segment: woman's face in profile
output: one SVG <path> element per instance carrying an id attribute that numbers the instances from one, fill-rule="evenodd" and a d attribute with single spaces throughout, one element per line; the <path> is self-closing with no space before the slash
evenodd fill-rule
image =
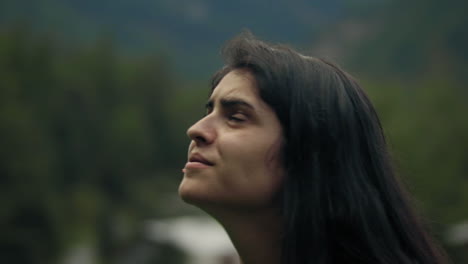
<path id="1" fill-rule="evenodd" d="M 228 73 L 215 88 L 208 102 L 206 116 L 189 128 L 187 133 L 191 140 L 188 152 L 188 161 L 183 170 L 184 177 L 179 187 L 179 195 L 187 202 L 204 208 L 245 209 L 259 209 L 272 206 L 274 198 L 282 182 L 284 175 L 279 153 L 282 141 L 282 130 L 281 125 L 272 109 L 259 97 L 254 78 L 250 72 L 243 70 L 235 70 Z"/>

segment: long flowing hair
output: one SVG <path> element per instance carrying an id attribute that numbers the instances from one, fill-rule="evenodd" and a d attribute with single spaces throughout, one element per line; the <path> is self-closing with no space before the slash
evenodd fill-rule
<path id="1" fill-rule="evenodd" d="M 419 216 L 414 213 L 409 196 L 396 176 L 379 119 L 373 106 L 364 91 L 352 77 L 335 65 L 324 60 L 303 55 L 286 46 L 268 44 L 257 39 L 250 32 L 244 32 L 228 42 L 221 51 L 227 64 L 212 77 L 212 90 L 225 74 L 234 69 L 246 69 L 255 76 L 260 97 L 273 109 L 282 125 L 284 133 L 284 143 L 282 147 L 282 157 L 287 173 L 280 197 L 283 226 L 281 259 L 283 264 L 317 263 L 322 264 L 336 263 L 437 264 L 446 263 L 445 255 L 428 233 Z"/>

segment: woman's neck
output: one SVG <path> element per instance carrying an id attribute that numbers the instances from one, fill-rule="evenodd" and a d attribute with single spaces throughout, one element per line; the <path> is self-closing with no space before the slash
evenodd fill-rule
<path id="1" fill-rule="evenodd" d="M 277 210 L 270 209 L 260 212 L 252 212 L 240 214 L 239 213 L 224 215 L 221 217 L 217 217 L 227 232 L 237 251 L 241 258 L 242 264 L 279 264 L 281 257 L 281 220 Z"/>

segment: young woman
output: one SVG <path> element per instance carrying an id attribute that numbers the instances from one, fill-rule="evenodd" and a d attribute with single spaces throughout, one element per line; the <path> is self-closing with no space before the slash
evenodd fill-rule
<path id="1" fill-rule="evenodd" d="M 245 33 L 230 41 L 223 50 L 226 66 L 214 75 L 206 115 L 189 129 L 187 133 L 191 140 L 188 153 L 188 161 L 183 170 L 184 176 L 179 188 L 179 193 L 183 200 L 204 210 L 218 220 L 228 233 L 244 264 L 361 263 L 413 264 L 446 263 L 442 251 L 436 246 L 412 209 L 407 195 L 395 175 L 377 114 L 367 96 L 352 77 L 331 63 L 301 54 L 287 47 L 269 45 L 254 38 L 251 34 Z"/>

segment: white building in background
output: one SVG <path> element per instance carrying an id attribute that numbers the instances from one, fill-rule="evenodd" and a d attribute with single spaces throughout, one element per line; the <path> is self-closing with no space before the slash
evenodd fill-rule
<path id="1" fill-rule="evenodd" d="M 150 241 L 166 243 L 170 243 L 176 246 L 185 252 L 189 258 L 188 264 L 240 264 L 239 258 L 229 238 L 224 230 L 219 223 L 208 217 L 187 217 L 189 216 L 172 219 L 158 220 L 149 221 L 145 223 L 145 233 Z"/>

